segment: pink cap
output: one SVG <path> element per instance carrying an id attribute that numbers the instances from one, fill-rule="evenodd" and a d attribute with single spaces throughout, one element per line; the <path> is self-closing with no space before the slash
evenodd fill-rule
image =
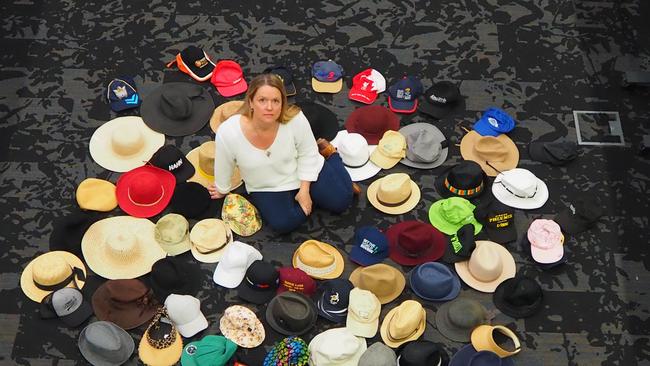
<path id="1" fill-rule="evenodd" d="M 537 219 L 532 222 L 527 233 L 527 237 L 531 245 L 531 254 L 534 260 L 539 263 L 544 264 L 554 263 L 559 261 L 563 257 L 564 251 L 563 244 L 565 240 L 560 227 L 555 221 L 544 219 Z"/>
<path id="2" fill-rule="evenodd" d="M 243 75 L 243 71 L 239 64 L 231 60 L 222 60 L 217 63 L 211 78 L 211 82 L 222 96 L 228 97 L 244 93 L 248 87 Z"/>

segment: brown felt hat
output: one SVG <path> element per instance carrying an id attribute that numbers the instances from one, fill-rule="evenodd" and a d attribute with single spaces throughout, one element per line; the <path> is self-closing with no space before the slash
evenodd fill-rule
<path id="1" fill-rule="evenodd" d="M 97 289 L 92 297 L 92 306 L 96 316 L 99 320 L 112 322 L 126 330 L 135 328 L 150 321 L 157 312 L 159 305 L 152 292 L 143 282 L 137 279 L 124 279 L 120 280 L 108 280 Z"/>

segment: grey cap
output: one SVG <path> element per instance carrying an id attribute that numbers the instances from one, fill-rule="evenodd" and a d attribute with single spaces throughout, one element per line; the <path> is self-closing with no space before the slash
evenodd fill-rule
<path id="1" fill-rule="evenodd" d="M 398 131 L 407 138 L 407 147 L 406 156 L 400 162 L 405 165 L 415 168 L 424 169 L 431 169 L 442 165 L 445 161 L 448 155 L 448 150 L 447 141 L 443 133 L 435 126 L 428 123 L 414 123 L 403 127 Z"/>
<path id="2" fill-rule="evenodd" d="M 120 365 L 127 361 L 133 353 L 135 346 L 134 342 L 130 335 L 124 330 L 112 322 L 103 321 L 99 321 L 90 324 L 81 331 L 78 342 L 78 346 L 84 358 L 91 364 L 95 366 L 115 366 Z"/>
<path id="3" fill-rule="evenodd" d="M 376 342 L 366 349 L 359 360 L 358 366 L 395 366 L 397 362 L 397 357 L 394 351 L 382 342 Z"/>
<path id="4" fill-rule="evenodd" d="M 93 310 L 89 303 L 84 298 L 80 290 L 66 287 L 53 292 L 49 294 L 42 300 L 40 310 L 41 318 L 48 319 L 59 318 L 67 325 L 71 327 L 78 327 L 91 316 L 93 315 Z"/>

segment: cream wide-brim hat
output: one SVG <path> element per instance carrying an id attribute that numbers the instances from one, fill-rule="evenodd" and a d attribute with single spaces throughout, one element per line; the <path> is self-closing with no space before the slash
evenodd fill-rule
<path id="1" fill-rule="evenodd" d="M 135 116 L 125 116 L 116 118 L 105 123 L 94 131 L 89 143 L 89 149 L 92 159 L 98 164 L 106 169 L 117 172 L 126 172 L 138 167 L 143 166 L 165 142 L 165 135 L 157 132 L 149 128 L 144 122 L 141 117 Z M 125 149 L 138 147 L 136 146 L 140 144 L 139 148 L 134 152 L 120 154 L 116 149 L 121 147 Z"/>
<path id="2" fill-rule="evenodd" d="M 478 155 L 474 149 L 478 140 L 482 138 L 494 138 L 500 141 L 504 145 L 505 160 L 498 162 L 491 162 L 489 163 L 501 172 L 516 168 L 519 161 L 519 151 L 515 143 L 506 135 L 502 134 L 497 137 L 487 136 L 482 136 L 475 131 L 473 129 L 461 139 L 460 146 L 461 157 L 462 156 L 464 160 L 472 160 L 479 164 L 483 170 L 488 176 L 495 177 L 499 172 L 487 165 L 486 160 Z"/>
<path id="3" fill-rule="evenodd" d="M 37 287 L 33 280 L 33 269 L 34 263 L 38 258 L 45 259 L 49 257 L 59 257 L 64 259 L 72 267 L 80 268 L 84 273 L 87 276 L 86 268 L 81 259 L 71 253 L 64 251 L 52 251 L 43 254 L 30 261 L 21 274 L 20 283 L 21 288 L 27 297 L 36 302 L 40 302 L 53 291 L 44 291 Z M 85 285 L 85 280 L 81 280 L 75 277 L 66 287 L 75 287 L 74 282 L 76 281 L 79 290 Z"/>
<path id="4" fill-rule="evenodd" d="M 167 254 L 158 243 L 154 235 L 155 224 L 148 219 L 129 216 L 118 216 L 100 220 L 91 225 L 82 238 L 81 247 L 85 261 L 93 272 L 107 279 L 133 279 L 150 272 L 153 264 L 160 259 L 165 258 Z M 135 236 L 138 253 L 137 257 L 126 255 L 119 260 L 107 254 L 109 249 L 106 240 L 112 233 L 126 233 Z"/>
<path id="5" fill-rule="evenodd" d="M 183 342 L 181 334 L 176 329 L 176 339 L 169 347 L 162 349 L 157 349 L 151 346 L 147 340 L 147 335 L 146 330 L 141 339 L 138 348 L 138 354 L 140 359 L 145 365 L 152 366 L 172 366 L 177 364 L 181 357 L 183 349 Z"/>
<path id="6" fill-rule="evenodd" d="M 385 213 L 398 215 L 408 212 L 414 208 L 418 203 L 420 201 L 421 195 L 420 189 L 414 181 L 410 180 L 411 189 L 411 193 L 406 201 L 397 206 L 387 206 L 380 202 L 377 196 L 377 192 L 379 191 L 382 180 L 390 176 L 390 174 L 372 182 L 367 189 L 367 197 L 372 206 L 373 206 L 380 211 Z"/>
<path id="7" fill-rule="evenodd" d="M 507 279 L 515 277 L 516 271 L 516 264 L 512 255 L 505 247 L 495 242 L 483 240 L 476 240 L 476 248 L 472 255 L 483 252 L 481 250 L 477 251 L 483 245 L 489 246 L 495 253 L 499 255 L 502 266 L 501 272 L 498 277 L 493 280 L 485 282 L 475 277 L 469 269 L 469 264 L 471 259 L 464 261 L 455 263 L 455 268 L 459 277 L 470 287 L 481 292 L 489 293 L 493 293 L 498 285 Z"/>
<path id="8" fill-rule="evenodd" d="M 207 172 L 203 172 L 200 167 L 199 162 L 199 152 L 200 146 L 187 153 L 186 157 L 195 168 L 195 173 L 187 182 L 195 182 L 200 184 L 207 188 L 210 185 L 214 183 L 214 176 L 209 176 L 215 172 L 213 171 Z M 231 179 L 231 190 L 238 188 L 243 182 L 240 175 L 239 169 L 235 166 Z"/>
<path id="9" fill-rule="evenodd" d="M 243 105 L 245 101 L 228 101 L 218 106 L 214 111 L 210 119 L 210 127 L 215 134 L 219 126 L 227 119 L 234 115 Z"/>

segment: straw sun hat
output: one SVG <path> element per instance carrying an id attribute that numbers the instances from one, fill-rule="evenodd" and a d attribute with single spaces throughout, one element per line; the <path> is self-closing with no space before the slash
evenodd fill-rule
<path id="1" fill-rule="evenodd" d="M 86 269 L 83 263 L 78 257 L 71 253 L 63 251 L 52 251 L 41 255 L 32 260 L 25 268 L 21 274 L 20 283 L 21 288 L 27 297 L 34 301 L 40 302 L 50 293 L 60 288 L 71 287 L 83 288 L 86 276 Z"/>
<path id="2" fill-rule="evenodd" d="M 187 181 L 192 182 L 196 182 L 206 187 L 214 183 L 214 168 L 216 144 L 214 141 L 207 141 L 189 152 L 186 157 L 195 168 L 195 174 Z M 243 182 L 240 175 L 239 169 L 236 166 L 231 177 L 231 190 L 233 190 L 241 185 Z"/>

